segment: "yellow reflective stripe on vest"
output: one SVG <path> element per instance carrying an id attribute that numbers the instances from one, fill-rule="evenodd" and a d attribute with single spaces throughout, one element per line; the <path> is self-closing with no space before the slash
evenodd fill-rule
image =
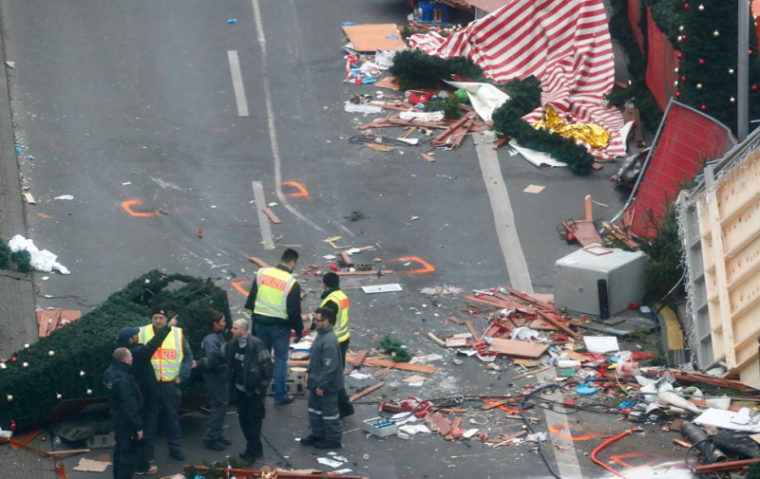
<path id="1" fill-rule="evenodd" d="M 181 328 L 174 327 L 169 335 L 166 337 L 161 346 L 152 357 L 151 361 L 157 380 L 161 382 L 170 382 L 175 380 L 179 375 L 183 358 L 182 338 L 183 332 Z M 155 335 L 154 329 L 152 325 L 140 327 L 139 340 L 141 344 L 147 344 Z"/>
<path id="2" fill-rule="evenodd" d="M 257 281 L 257 293 L 253 313 L 256 314 L 287 320 L 287 297 L 296 281 L 296 279 L 289 273 L 277 268 L 263 268 L 257 272 L 256 283 Z"/>
<path id="3" fill-rule="evenodd" d="M 348 326 L 349 308 L 349 298 L 340 290 L 336 290 L 328 295 L 322 302 L 319 307 L 325 306 L 328 302 L 332 302 L 336 304 L 338 308 L 336 316 L 336 322 L 334 329 L 337 338 L 339 342 L 344 342 L 350 338 L 350 334 Z"/>

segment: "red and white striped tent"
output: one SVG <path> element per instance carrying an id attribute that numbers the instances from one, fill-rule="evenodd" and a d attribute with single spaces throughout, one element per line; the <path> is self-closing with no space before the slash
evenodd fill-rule
<path id="1" fill-rule="evenodd" d="M 623 116 L 617 108 L 606 105 L 604 97 L 613 87 L 615 70 L 614 59 L 607 18 L 602 0 L 509 0 L 503 7 L 446 38 L 435 32 L 411 36 L 411 46 L 444 58 L 466 56 L 483 68 L 488 76 L 499 82 L 535 75 L 542 83 L 542 105 L 550 103 L 559 111 L 569 113 L 569 121 L 597 123 L 612 133 L 610 143 L 605 150 L 592 150 L 592 154 L 600 158 L 609 159 L 626 155 L 626 143 L 620 131 L 624 124 Z M 542 117 L 544 109 L 540 108 L 525 117 L 527 121 L 532 122 Z"/>

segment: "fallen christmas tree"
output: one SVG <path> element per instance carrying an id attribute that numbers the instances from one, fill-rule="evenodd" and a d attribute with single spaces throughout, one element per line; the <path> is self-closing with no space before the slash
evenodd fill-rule
<path id="1" fill-rule="evenodd" d="M 72 325 L 54 332 L 28 348 L 19 351 L 0 365 L 0 427 L 8 431 L 11 422 L 24 429 L 43 424 L 51 411 L 63 400 L 72 400 L 105 395 L 101 379 L 102 374 L 111 363 L 111 355 L 117 344 L 117 333 L 124 326 L 142 326 L 150 323 L 150 307 L 156 304 L 165 305 L 171 313 L 176 314 L 193 350 L 198 352 L 205 327 L 205 314 L 210 309 L 217 309 L 230 318 L 227 294 L 210 280 L 177 274 L 167 275 L 157 271 L 152 271 L 133 281 L 122 290 L 111 295 L 105 302 Z"/>

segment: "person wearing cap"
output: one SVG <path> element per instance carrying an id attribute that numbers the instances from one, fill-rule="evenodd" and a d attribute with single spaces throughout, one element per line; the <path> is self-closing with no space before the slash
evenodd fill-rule
<path id="1" fill-rule="evenodd" d="M 345 368 L 346 356 L 349 347 L 350 339 L 350 332 L 348 327 L 350 302 L 347 296 L 340 288 L 340 276 L 334 272 L 328 272 L 323 277 L 323 291 L 321 298 L 320 308 L 326 308 L 331 310 L 335 313 L 336 320 L 334 331 L 339 343 L 343 368 Z M 338 391 L 338 401 L 341 418 L 353 415 L 355 411 L 344 388 Z"/>
<path id="2" fill-rule="evenodd" d="M 177 323 L 176 316 L 168 322 L 167 327 L 163 328 L 146 344 L 140 344 L 139 337 L 140 328 L 132 326 L 125 326 L 118 332 L 118 340 L 119 346 L 129 349 L 132 356 L 132 370 L 141 393 L 143 406 L 140 410 L 142 422 L 146 429 L 150 429 L 149 424 L 151 417 L 150 410 L 158 407 L 156 379 L 151 362 L 152 357 Z M 147 446 L 151 439 L 146 435 L 145 440 L 136 443 L 136 460 L 135 475 L 155 474 L 158 470 L 157 466 L 149 464 L 151 457 Z"/>
<path id="3" fill-rule="evenodd" d="M 252 311 L 253 334 L 262 340 L 268 350 L 274 350 L 274 405 L 283 405 L 293 402 L 293 395 L 287 394 L 286 381 L 291 329 L 295 331 L 297 343 L 303 336 L 303 322 L 301 314 L 300 286 L 292 274 L 299 256 L 297 251 L 289 248 L 284 251 L 279 264 L 275 267 L 266 267 L 258 270 L 244 308 Z"/>
<path id="4" fill-rule="evenodd" d="M 151 362 L 156 380 L 157 405 L 147 411 L 150 416 L 148 426 L 152 429 L 147 432 L 149 440 L 146 446 L 149 457 L 153 457 L 155 445 L 155 433 L 160 408 L 163 410 L 164 422 L 164 432 L 169 448 L 169 456 L 176 460 L 183 461 L 185 457 L 181 448 L 181 431 L 179 422 L 178 411 L 181 401 L 181 394 L 180 385 L 190 378 L 191 370 L 195 364 L 190 346 L 184 336 L 182 328 L 173 327 L 151 358 Z M 168 309 L 163 306 L 154 306 L 151 313 L 152 324 L 141 327 L 139 331 L 139 344 L 148 344 L 152 338 L 167 326 L 169 314 Z"/>
<path id="5" fill-rule="evenodd" d="M 202 371 L 207 392 L 209 396 L 211 409 L 207 429 L 203 441 L 207 448 L 220 451 L 225 450 L 225 446 L 232 445 L 231 441 L 223 437 L 222 430 L 229 401 L 229 386 L 226 351 L 226 341 L 224 335 L 226 324 L 226 319 L 224 314 L 216 310 L 208 310 L 206 318 L 207 331 L 202 339 L 200 359 L 197 360 L 197 369 Z"/>
<path id="6" fill-rule="evenodd" d="M 132 479 L 135 469 L 138 447 L 143 441 L 143 426 L 140 410 L 143 406 L 141 393 L 132 373 L 132 356 L 128 348 L 120 347 L 115 350 L 112 355 L 112 363 L 103 375 L 103 383 L 107 391 L 110 414 L 115 426 L 115 445 L 113 457 L 113 471 L 114 479 Z"/>
<path id="7" fill-rule="evenodd" d="M 344 382 L 342 362 L 340 356 L 340 348 L 333 330 L 336 318 L 332 310 L 325 308 L 319 308 L 314 314 L 314 321 L 316 325 L 317 336 L 312 345 L 308 369 L 307 386 L 309 391 L 308 402 L 308 417 L 311 433 L 300 441 L 301 446 L 313 446 L 318 449 L 341 449 L 342 426 L 338 403 L 338 391 L 344 388 Z"/>

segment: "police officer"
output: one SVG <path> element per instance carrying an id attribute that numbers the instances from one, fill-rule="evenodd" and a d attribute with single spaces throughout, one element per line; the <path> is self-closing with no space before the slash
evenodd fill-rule
<path id="1" fill-rule="evenodd" d="M 180 384 L 190 378 L 191 370 L 194 365 L 192 352 L 181 328 L 174 327 L 153 356 L 151 360 L 156 381 L 158 407 L 151 408 L 148 412 L 150 416 L 147 447 L 149 457 L 153 457 L 155 442 L 155 431 L 160 407 L 163 411 L 164 419 L 164 432 L 169 448 L 169 455 L 174 459 L 180 461 L 184 460 L 180 442 L 181 432 L 178 415 L 181 399 Z M 139 333 L 139 342 L 146 345 L 159 331 L 167 326 L 168 318 L 168 309 L 163 306 L 154 306 L 152 310 L 152 324 L 141 327 Z"/>
<path id="2" fill-rule="evenodd" d="M 258 270 L 244 308 L 252 311 L 253 332 L 264 344 L 268 351 L 274 350 L 274 405 L 290 404 L 293 400 L 293 396 L 287 393 L 286 385 L 287 365 L 289 350 L 291 328 L 296 334 L 296 342 L 300 341 L 303 333 L 303 322 L 301 314 L 300 286 L 292 274 L 299 256 L 296 250 L 288 248 L 284 252 L 277 267 L 268 267 Z"/>
<path id="3" fill-rule="evenodd" d="M 340 288 L 340 279 L 339 275 L 333 272 L 328 272 L 323 277 L 323 291 L 321 298 L 320 308 L 326 308 L 331 310 L 335 313 L 336 320 L 334 331 L 339 343 L 343 368 L 345 368 L 346 356 L 349 347 L 350 339 L 350 332 L 348 327 L 350 302 L 348 298 Z M 338 393 L 338 399 L 341 418 L 349 416 L 354 414 L 354 409 L 344 388 L 342 388 Z"/>
<path id="4" fill-rule="evenodd" d="M 173 327 L 177 325 L 177 320 L 175 316 L 169 322 L 167 327 L 163 328 L 146 344 L 140 344 L 139 339 L 140 328 L 132 326 L 125 326 L 118 333 L 119 346 L 128 348 L 132 355 L 132 368 L 134 376 L 142 396 L 143 406 L 140 410 L 144 431 L 151 430 L 149 426 L 151 418 L 150 410 L 158 407 L 156 379 L 151 362 L 151 358 L 171 331 Z M 137 461 L 135 471 L 137 475 L 153 474 L 158 471 L 158 467 L 149 463 L 151 457 L 148 456 L 148 439 L 147 434 L 145 440 L 137 442 Z"/>
<path id="5" fill-rule="evenodd" d="M 224 450 L 226 445 L 232 445 L 231 441 L 223 437 L 222 432 L 227 406 L 229 402 L 229 387 L 226 351 L 226 342 L 224 336 L 226 325 L 226 319 L 222 312 L 215 310 L 208 310 L 206 321 L 208 330 L 202 341 L 201 348 L 201 358 L 197 362 L 197 368 L 202 371 L 207 392 L 209 396 L 211 408 L 207 430 L 203 440 L 205 447 L 214 450 Z"/>
<path id="6" fill-rule="evenodd" d="M 338 341 L 333 331 L 335 320 L 333 311 L 325 308 L 320 308 L 314 314 L 317 336 L 312 346 L 308 369 L 307 385 L 309 390 L 308 405 L 308 415 L 311 434 L 300 441 L 302 446 L 313 446 L 318 449 L 336 449 L 341 448 L 342 427 L 338 405 L 338 393 L 344 386 L 343 370 Z"/>
<path id="7" fill-rule="evenodd" d="M 135 470 L 137 449 L 137 444 L 143 440 L 143 426 L 140 411 L 142 407 L 142 397 L 132 372 L 132 356 L 128 348 L 120 347 L 115 350 L 112 356 L 113 362 L 103 375 L 103 382 L 106 387 L 111 416 L 115 425 L 115 438 L 116 444 L 113 456 L 113 469 L 114 479 L 132 479 Z"/>

